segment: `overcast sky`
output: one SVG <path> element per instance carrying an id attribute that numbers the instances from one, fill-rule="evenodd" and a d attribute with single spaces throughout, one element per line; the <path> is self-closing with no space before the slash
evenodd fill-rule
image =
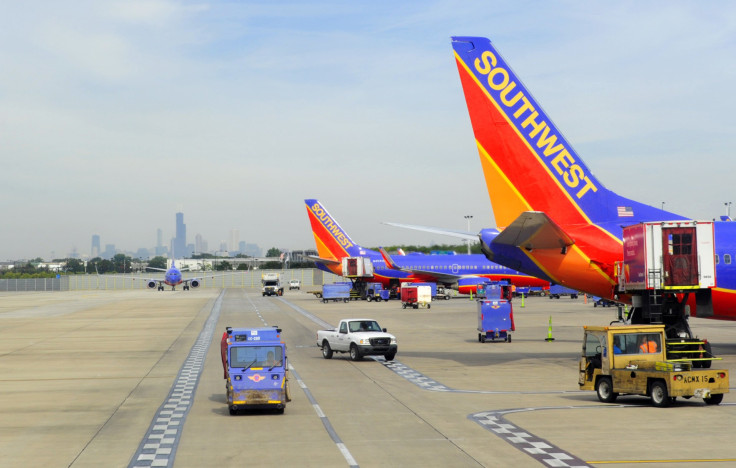
<path id="1" fill-rule="evenodd" d="M 156 245 L 156 229 L 162 228 L 165 246 L 175 233 L 175 213 L 182 209 L 190 243 L 200 233 L 214 250 L 236 228 L 242 240 L 265 248 L 302 249 L 314 247 L 303 199 L 318 198 L 356 242 L 366 246 L 455 241 L 450 238 L 383 226 L 383 221 L 466 229 L 465 215 L 472 215 L 471 231 L 494 223 L 450 42 L 451 35 L 488 36 L 599 179 L 620 194 L 700 220 L 726 214 L 725 202 L 736 201 L 736 136 L 732 129 L 736 76 L 736 3 L 680 1 L 618 2 L 562 1 L 313 1 L 39 1 L 3 2 L 0 13 L 0 260 L 63 257 L 73 250 L 89 255 L 92 234 L 124 251 Z"/>

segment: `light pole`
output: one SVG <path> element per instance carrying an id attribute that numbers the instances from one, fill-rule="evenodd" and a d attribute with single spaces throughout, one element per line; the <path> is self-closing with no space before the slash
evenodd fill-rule
<path id="1" fill-rule="evenodd" d="M 467 221 L 467 232 L 470 232 L 470 220 L 474 217 L 471 215 L 465 215 L 464 217 Z M 470 254 L 471 253 L 470 240 L 467 240 L 467 246 L 468 254 Z"/>
<path id="2" fill-rule="evenodd" d="M 665 201 L 661 202 L 661 209 L 664 210 L 664 208 L 665 202 L 663 202 Z"/>
<path id="3" fill-rule="evenodd" d="M 730 207 L 732 203 L 733 202 L 725 202 L 724 204 L 727 208 L 727 216 L 730 220 Z"/>

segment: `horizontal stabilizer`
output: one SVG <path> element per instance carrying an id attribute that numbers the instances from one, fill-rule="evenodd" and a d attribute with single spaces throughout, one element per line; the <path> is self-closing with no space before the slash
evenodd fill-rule
<path id="1" fill-rule="evenodd" d="M 302 257 L 315 262 L 319 262 L 324 264 L 327 265 L 339 265 L 342 263 L 341 262 L 335 259 L 325 258 L 316 256 L 304 255 Z"/>
<path id="2" fill-rule="evenodd" d="M 389 222 L 384 222 L 382 223 L 391 226 L 431 233 L 444 235 L 474 241 L 478 241 L 478 232 L 475 233 L 466 231 L 452 230 L 441 228 L 405 224 Z"/>
<path id="3" fill-rule="evenodd" d="M 543 212 L 524 212 L 517 218 L 493 240 L 493 244 L 508 245 L 523 248 L 527 250 L 540 249 L 565 249 L 575 243 L 573 239 L 565 233 L 563 229 L 553 221 Z"/>

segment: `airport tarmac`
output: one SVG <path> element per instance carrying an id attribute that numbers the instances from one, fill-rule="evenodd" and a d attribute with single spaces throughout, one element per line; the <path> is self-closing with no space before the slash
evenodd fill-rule
<path id="1" fill-rule="evenodd" d="M 476 304 L 467 299 L 433 302 L 431 309 L 402 309 L 398 301 L 381 302 L 322 303 L 306 292 L 287 291 L 283 298 L 264 297 L 255 289 L 199 289 L 188 291 L 89 291 L 0 294 L 0 464 L 4 467 L 201 466 L 403 466 L 490 466 L 641 466 L 733 466 L 736 462 L 736 438 L 730 426 L 736 415 L 736 394 L 727 394 L 720 406 L 706 406 L 700 399 L 678 400 L 672 407 L 660 409 L 641 396 L 620 397 L 615 404 L 600 404 L 594 393 L 576 390 L 583 324 L 605 325 L 615 318 L 615 309 L 597 307 L 564 297 L 558 300 L 536 297 L 514 301 L 515 331 L 512 342 L 478 343 Z M 282 327 L 292 371 L 290 377 L 292 398 L 283 415 L 265 412 L 229 416 L 218 343 L 226 326 L 243 327 L 267 325 Z M 393 364 L 368 358 L 354 363 L 344 354 L 325 361 L 315 341 L 317 329 L 350 317 L 373 317 L 398 338 L 399 351 Z M 711 341 L 715 353 L 724 359 L 714 366 L 736 370 L 736 323 L 693 318 L 690 323 L 696 334 Z M 547 342 L 551 316 L 553 341 Z"/>

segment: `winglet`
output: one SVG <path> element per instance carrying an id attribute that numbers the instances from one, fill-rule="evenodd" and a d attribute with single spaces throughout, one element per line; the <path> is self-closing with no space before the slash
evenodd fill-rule
<path id="1" fill-rule="evenodd" d="M 397 265 L 391 258 L 390 256 L 383 247 L 379 247 L 379 250 L 382 256 L 386 263 L 387 267 L 394 270 L 402 270 L 402 268 Z"/>

